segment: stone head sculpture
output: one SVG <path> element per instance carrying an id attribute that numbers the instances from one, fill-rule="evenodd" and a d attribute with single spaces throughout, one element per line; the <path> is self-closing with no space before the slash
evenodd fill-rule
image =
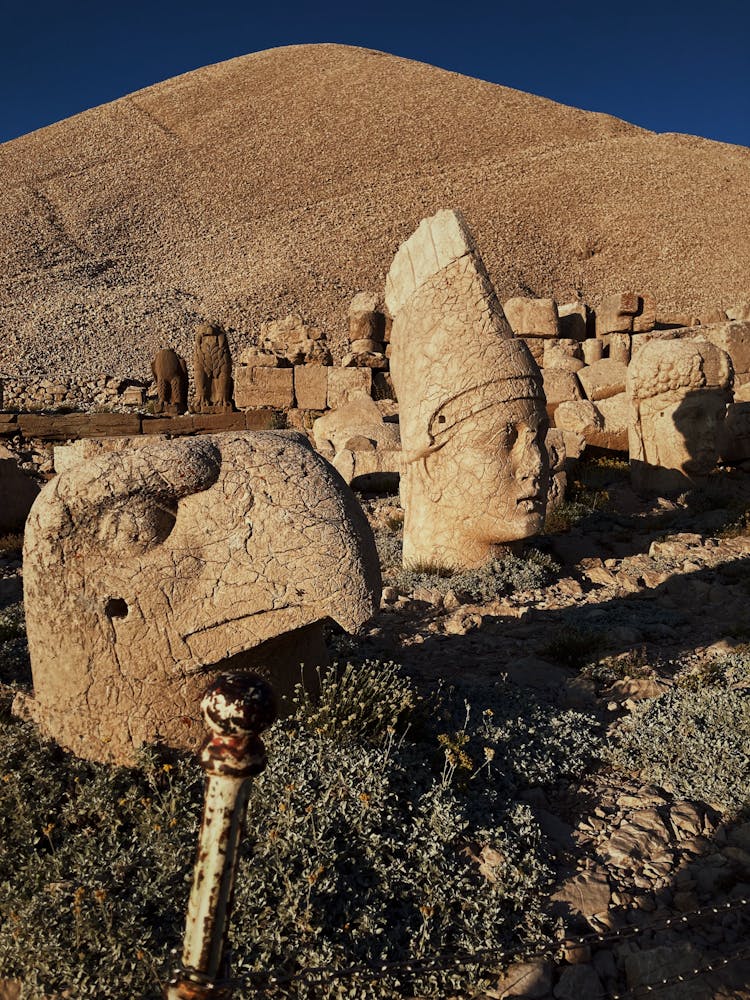
<path id="1" fill-rule="evenodd" d="M 548 464 L 544 440 L 548 422 L 540 371 L 523 341 L 513 336 L 468 229 L 459 212 L 443 211 L 424 221 L 396 254 L 386 283 L 386 303 L 393 316 L 391 370 L 399 405 L 404 468 L 402 496 L 405 506 L 404 565 L 430 564 L 454 567 L 476 567 L 490 559 L 497 546 L 535 535 L 543 526 L 548 480 Z"/>
<path id="2" fill-rule="evenodd" d="M 231 409 L 233 389 L 232 376 L 232 363 L 226 334 L 220 327 L 205 323 L 198 326 L 196 330 L 194 357 L 195 407 L 198 412 L 217 412 Z"/>
<path id="3" fill-rule="evenodd" d="M 354 496 L 302 436 L 286 431 L 209 436 L 175 441 L 155 440 L 132 450 L 100 455 L 62 473 L 44 487 L 26 525 L 24 561 L 25 602 L 34 687 L 28 710 L 46 733 L 78 754 L 93 759 L 131 762 L 140 744 L 160 740 L 174 747 L 195 748 L 203 736 L 198 703 L 208 683 L 222 671 L 269 666 L 272 684 L 275 671 L 286 669 L 279 643 L 330 617 L 352 632 L 373 614 L 380 596 L 379 572 L 372 534 Z"/>
<path id="4" fill-rule="evenodd" d="M 627 388 L 629 400 L 628 432 L 632 483 L 637 490 L 668 495 L 681 492 L 696 485 L 710 473 L 716 465 L 727 407 L 732 399 L 733 370 L 730 358 L 723 350 L 707 342 L 696 340 L 665 340 L 648 342 L 636 353 L 628 369 Z"/>

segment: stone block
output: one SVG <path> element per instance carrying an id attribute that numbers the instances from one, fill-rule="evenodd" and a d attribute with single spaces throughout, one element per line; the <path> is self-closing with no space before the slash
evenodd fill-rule
<path id="1" fill-rule="evenodd" d="M 674 329 L 694 327 L 698 324 L 698 317 L 693 313 L 686 312 L 682 313 L 676 311 L 664 310 L 660 310 L 656 312 L 655 323 L 655 329 Z"/>
<path id="2" fill-rule="evenodd" d="M 332 463 L 347 484 L 358 490 L 380 492 L 394 491 L 398 489 L 402 463 L 402 454 L 400 450 L 385 450 L 381 449 L 361 450 L 344 449 L 337 453 Z"/>
<path id="3" fill-rule="evenodd" d="M 583 342 L 582 347 L 585 364 L 590 365 L 602 359 L 603 355 L 603 341 L 599 339 L 590 339 Z"/>
<path id="4" fill-rule="evenodd" d="M 580 343 L 572 339 L 561 339 L 544 340 L 543 362 L 541 367 L 563 369 L 574 373 L 584 366 L 581 347 Z"/>
<path id="5" fill-rule="evenodd" d="M 279 409 L 288 409 L 294 405 L 294 377 L 292 368 L 248 367 L 239 367 L 236 372 L 235 381 L 235 403 L 239 409 L 245 409 L 263 407 L 271 407 Z"/>
<path id="6" fill-rule="evenodd" d="M 596 311 L 596 337 L 603 337 L 610 333 L 617 332 L 631 332 L 633 328 L 633 318 L 639 311 L 639 296 L 635 293 L 626 292 L 606 296 Z"/>
<path id="7" fill-rule="evenodd" d="M 639 296 L 638 310 L 633 319 L 632 331 L 636 333 L 645 332 L 654 329 L 656 321 L 656 297 L 649 293 L 644 293 Z"/>
<path id="8" fill-rule="evenodd" d="M 595 406 L 602 418 L 602 429 L 593 432 L 585 440 L 589 446 L 628 453 L 628 394 L 624 392 L 598 401 Z"/>
<path id="9" fill-rule="evenodd" d="M 327 404 L 328 388 L 328 374 L 331 370 L 330 366 L 314 365 L 295 366 L 293 370 L 294 384 L 294 393 L 298 407 L 302 409 L 319 410 L 324 410 Z"/>
<path id="10" fill-rule="evenodd" d="M 147 436 L 162 435 L 173 437 L 188 435 L 229 431 L 256 430 L 271 430 L 277 428 L 277 415 L 272 409 L 241 412 L 212 413 L 167 417 L 143 418 L 142 433 Z"/>
<path id="11" fill-rule="evenodd" d="M 252 346 L 244 349 L 238 359 L 239 366 L 256 367 L 279 367 L 279 358 L 273 353 L 260 351 L 257 347 Z"/>
<path id="12" fill-rule="evenodd" d="M 587 398 L 593 402 L 613 396 L 625 391 L 627 372 L 627 365 L 615 360 L 605 358 L 582 369 L 578 374 L 581 385 Z"/>
<path id="13" fill-rule="evenodd" d="M 354 296 L 349 308 L 349 337 L 352 342 L 364 339 L 378 341 L 383 341 L 385 336 L 386 318 L 383 312 L 379 310 L 379 296 L 375 293 L 361 292 Z"/>
<path id="14" fill-rule="evenodd" d="M 145 402 L 145 388 L 138 386 L 127 386 L 120 395 L 118 400 L 122 405 L 139 406 L 143 406 Z"/>
<path id="15" fill-rule="evenodd" d="M 379 447 L 390 449 L 400 448 L 399 426 L 395 423 L 385 422 L 377 403 L 369 397 L 359 394 L 336 409 L 332 410 L 315 420 L 312 426 L 312 436 L 316 449 L 325 455 L 335 454 L 344 449 L 353 450 L 349 445 L 352 439 L 359 437 L 370 441 Z"/>
<path id="16" fill-rule="evenodd" d="M 701 326 L 727 322 L 729 318 L 726 312 L 718 307 L 705 312 L 701 312 L 699 316 L 699 321 Z"/>
<path id="17" fill-rule="evenodd" d="M 739 463 L 750 459 L 750 402 L 739 401 L 728 405 L 726 419 L 723 426 L 720 441 L 720 455 L 723 461 L 733 463 Z"/>
<path id="18" fill-rule="evenodd" d="M 707 326 L 699 326 L 693 330 L 694 337 L 707 340 L 728 353 L 732 361 L 736 383 L 741 385 L 750 379 L 750 321 L 746 322 L 735 321 Z"/>
<path id="19" fill-rule="evenodd" d="M 558 322 L 559 334 L 561 338 L 567 338 L 582 342 L 588 338 L 591 324 L 591 310 L 585 302 L 578 300 L 571 303 L 563 304 L 558 306 Z"/>
<path id="20" fill-rule="evenodd" d="M 503 311 L 514 333 L 518 336 L 557 337 L 559 333 L 558 311 L 556 301 L 550 298 L 538 298 L 515 297 L 506 301 L 503 305 Z"/>
<path id="21" fill-rule="evenodd" d="M 191 434 L 195 432 L 194 419 L 193 415 L 144 417 L 142 421 L 142 433 L 147 436 L 158 435 L 174 435 Z M 203 418 L 211 415 L 207 414 Z"/>
<path id="22" fill-rule="evenodd" d="M 544 388 L 548 409 L 550 405 L 554 406 L 562 402 L 579 400 L 584 397 L 576 373 L 557 368 L 546 368 L 542 371 Z"/>
<path id="23" fill-rule="evenodd" d="M 351 341 L 350 348 L 351 353 L 355 354 L 380 353 L 384 353 L 384 341 L 365 338 Z"/>
<path id="24" fill-rule="evenodd" d="M 371 396 L 373 371 L 369 368 L 341 368 L 331 367 L 328 371 L 328 408 L 335 409 L 357 396 Z"/>
<path id="25" fill-rule="evenodd" d="M 564 431 L 579 435 L 587 442 L 596 433 L 603 429 L 603 419 L 597 408 L 587 399 L 574 402 L 562 402 L 557 408 L 554 416 L 555 426 Z"/>

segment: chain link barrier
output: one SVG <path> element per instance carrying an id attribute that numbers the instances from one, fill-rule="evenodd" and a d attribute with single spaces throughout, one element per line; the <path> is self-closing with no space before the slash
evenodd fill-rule
<path id="1" fill-rule="evenodd" d="M 417 958 L 378 963 L 365 963 L 344 968 L 329 966 L 313 967 L 282 975 L 255 973 L 233 981 L 233 986 L 264 990 L 296 983 L 310 986 L 323 985 L 339 980 L 367 977 L 372 980 L 391 978 L 400 974 L 416 974 L 434 971 L 459 973 L 469 967 L 482 965 L 501 967 L 508 962 L 544 960 L 562 961 L 567 951 L 630 939 L 646 932 L 684 928 L 690 923 L 744 909 L 750 905 L 750 899 L 741 898 L 718 905 L 705 906 L 681 915 L 653 919 L 642 925 L 630 925 L 603 933 L 594 932 L 580 936 L 567 935 L 555 947 L 519 959 L 515 955 L 495 949 L 481 949 L 471 952 L 455 949 Z M 634 1000 L 651 995 L 670 986 L 678 986 L 710 972 L 719 970 L 734 962 L 750 957 L 750 946 L 744 945 L 732 954 L 716 958 L 687 972 L 664 978 L 655 983 L 641 985 L 619 992 L 603 991 L 598 1000 Z"/>

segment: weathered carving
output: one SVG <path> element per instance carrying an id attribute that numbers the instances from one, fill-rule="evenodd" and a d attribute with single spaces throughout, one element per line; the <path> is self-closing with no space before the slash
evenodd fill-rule
<path id="1" fill-rule="evenodd" d="M 548 483 L 548 463 L 544 440 L 548 422 L 540 372 L 523 340 L 514 338 L 465 223 L 457 212 L 443 211 L 424 221 L 396 255 L 386 283 L 386 303 L 393 316 L 391 370 L 400 406 L 400 423 L 405 472 L 402 476 L 402 495 L 405 505 L 404 564 L 424 563 L 468 567 L 480 565 L 492 556 L 494 546 L 530 536 L 542 529 Z"/>
<path id="2" fill-rule="evenodd" d="M 264 669 L 274 685 L 287 692 L 300 678 L 300 661 L 314 666 L 324 654 L 319 623 L 330 616 L 348 631 L 356 630 L 375 610 L 381 589 L 372 533 L 353 495 L 302 435 L 291 432 L 261 432 L 150 442 L 132 451 L 102 454 L 60 474 L 43 489 L 29 517 L 24 552 L 25 605 L 35 693 L 27 707 L 43 731 L 80 755 L 98 760 L 132 761 L 139 744 L 160 739 L 172 746 L 195 748 L 203 738 L 198 706 L 207 684 L 223 670 Z"/>
<path id="3" fill-rule="evenodd" d="M 679 493 L 700 483 L 715 467 L 719 453 L 720 439 L 728 405 L 732 399 L 733 370 L 729 354 L 710 343 L 696 340 L 664 340 L 648 342 L 635 355 L 628 369 L 627 384 L 629 403 L 628 436 L 632 483 L 636 490 L 664 495 Z"/>
<path id="4" fill-rule="evenodd" d="M 187 409 L 188 393 L 188 373 L 186 361 L 171 349 L 166 348 L 157 352 L 152 363 L 151 369 L 156 381 L 157 397 L 155 412 L 160 413 L 164 412 L 176 414 L 184 413 Z"/>
<path id="5" fill-rule="evenodd" d="M 195 342 L 194 360 L 195 406 L 196 412 L 223 412 L 232 409 L 232 363 L 226 333 L 218 327 L 208 324 L 202 324 L 197 328 Z"/>

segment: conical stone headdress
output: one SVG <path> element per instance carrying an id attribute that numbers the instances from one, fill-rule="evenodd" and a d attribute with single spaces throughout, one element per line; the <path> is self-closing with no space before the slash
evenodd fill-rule
<path id="1" fill-rule="evenodd" d="M 535 399 L 545 403 L 541 374 L 524 341 L 515 338 L 502 310 L 472 236 L 460 212 L 445 209 L 422 221 L 413 235 L 398 249 L 386 281 L 386 304 L 393 317 L 391 371 L 400 406 L 401 437 L 405 460 L 412 461 L 439 448 L 456 425 L 494 406 L 522 399 Z"/>

